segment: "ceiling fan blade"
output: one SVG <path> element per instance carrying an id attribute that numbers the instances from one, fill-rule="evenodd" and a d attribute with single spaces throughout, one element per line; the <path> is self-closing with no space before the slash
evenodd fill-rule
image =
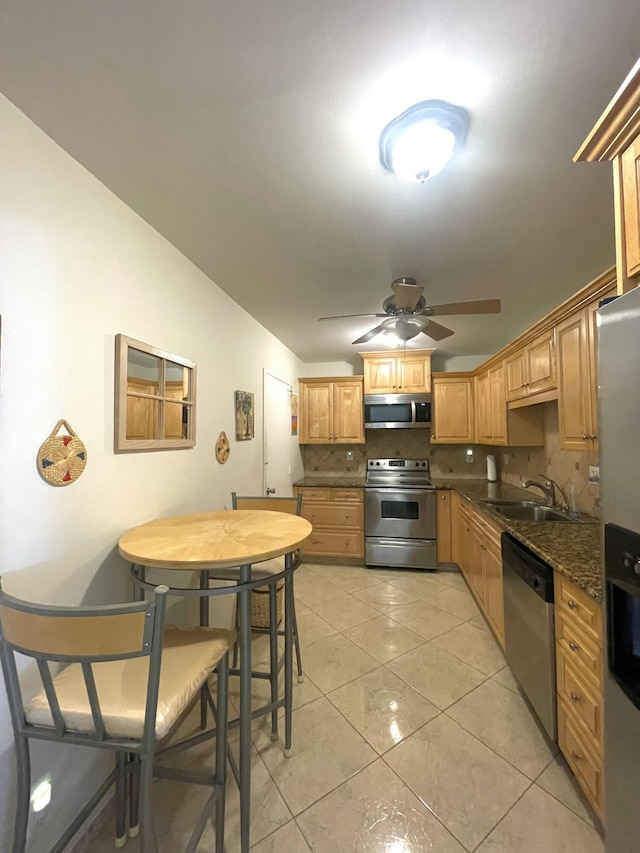
<path id="1" fill-rule="evenodd" d="M 369 341 L 378 334 L 385 329 L 385 324 L 380 324 L 380 325 L 372 329 L 363 335 L 359 338 L 352 342 L 353 345 L 364 343 Z"/>
<path id="2" fill-rule="evenodd" d="M 395 296 L 395 304 L 398 309 L 407 309 L 411 310 L 415 308 L 421 295 L 423 294 L 424 287 L 414 284 L 408 284 L 400 282 L 394 282 L 391 287 Z"/>
<path id="3" fill-rule="evenodd" d="M 428 316 L 437 315 L 483 314 L 496 313 L 500 313 L 501 309 L 501 300 L 497 299 L 491 300 L 483 300 L 469 301 L 428 306 L 424 309 L 423 313 Z"/>
<path id="4" fill-rule="evenodd" d="M 364 314 L 359 314 L 341 315 L 325 317 L 321 317 L 318 321 L 334 320 L 347 318 L 368 317 L 379 318 L 388 317 L 389 315 L 385 313 L 366 313 Z"/>
<path id="5" fill-rule="evenodd" d="M 433 321 L 429 321 L 425 327 L 421 331 L 430 338 L 436 341 L 442 340 L 454 334 L 453 331 Z"/>

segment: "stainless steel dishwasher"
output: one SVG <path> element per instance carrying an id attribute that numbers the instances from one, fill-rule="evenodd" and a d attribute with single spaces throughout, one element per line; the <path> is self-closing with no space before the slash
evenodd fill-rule
<path id="1" fill-rule="evenodd" d="M 555 741 L 557 737 L 556 680 L 554 615 L 553 569 L 513 537 L 504 532 L 501 537 L 504 587 L 505 657 L 524 695 L 550 738 Z"/>

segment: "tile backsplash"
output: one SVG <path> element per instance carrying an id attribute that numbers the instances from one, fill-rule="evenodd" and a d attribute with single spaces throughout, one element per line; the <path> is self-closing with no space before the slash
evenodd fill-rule
<path id="1" fill-rule="evenodd" d="M 502 448 L 498 451 L 500 459 L 502 480 L 517 486 L 525 479 L 540 479 L 540 475 L 544 474 L 557 482 L 566 491 L 569 485 L 574 485 L 579 511 L 595 516 L 599 516 L 599 484 L 589 482 L 589 466 L 599 466 L 599 453 L 567 451 L 560 448 L 558 413 L 557 401 L 543 404 L 545 446 L 536 448 Z M 542 495 L 538 489 L 532 489 L 532 494 Z M 505 452 L 509 458 L 508 466 L 504 462 Z"/>
<path id="2" fill-rule="evenodd" d="M 447 477 L 479 479 L 486 477 L 486 454 L 495 454 L 500 479 L 518 487 L 524 479 L 538 479 L 543 473 L 555 480 L 564 490 L 570 484 L 574 484 L 579 511 L 598 516 L 599 485 L 588 481 L 589 467 L 599 465 L 598 453 L 567 452 L 560 448 L 557 401 L 544 404 L 545 447 L 506 448 L 471 445 L 431 445 L 428 431 L 412 430 L 368 430 L 366 445 L 301 445 L 301 451 L 306 475 L 324 475 L 337 474 L 365 476 L 367 459 L 380 457 L 429 458 L 432 478 Z M 473 462 L 466 462 L 466 452 L 470 447 L 473 452 Z M 353 460 L 347 460 L 347 451 L 353 451 Z M 503 460 L 506 453 L 510 457 L 507 465 Z M 535 488 L 531 494 L 542 495 Z"/>

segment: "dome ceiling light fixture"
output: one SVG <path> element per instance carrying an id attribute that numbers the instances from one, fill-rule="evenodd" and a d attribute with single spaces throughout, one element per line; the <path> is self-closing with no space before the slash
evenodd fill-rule
<path id="1" fill-rule="evenodd" d="M 439 100 L 428 100 L 414 105 L 387 124 L 380 137 L 380 147 L 381 161 L 387 169 L 406 181 L 422 183 L 440 173 L 455 152 L 464 145 L 469 127 L 469 115 L 464 109 Z"/>

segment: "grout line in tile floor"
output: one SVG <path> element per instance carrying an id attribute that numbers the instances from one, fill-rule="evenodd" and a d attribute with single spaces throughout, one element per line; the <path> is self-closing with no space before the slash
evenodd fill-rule
<path id="1" fill-rule="evenodd" d="M 565 812 L 574 818 L 578 818 L 580 825 L 585 827 L 589 841 L 583 853 L 601 853 L 601 849 L 597 845 L 592 836 L 593 828 L 590 818 L 590 812 L 587 808 L 583 815 L 574 809 L 584 806 L 583 800 L 574 799 L 570 792 L 565 792 L 560 784 L 562 780 L 560 775 L 556 776 L 555 770 L 551 772 L 545 781 L 546 788 L 539 784 L 541 778 L 549 769 L 557 759 L 557 754 L 551 754 L 547 762 L 543 749 L 538 750 L 535 740 L 531 741 L 534 751 L 528 754 L 526 745 L 522 752 L 518 753 L 519 745 L 514 752 L 510 746 L 511 742 L 510 738 L 515 738 L 515 742 L 522 737 L 522 730 L 518 729 L 518 721 L 515 717 L 513 726 L 506 730 L 506 740 L 507 748 L 503 756 L 498 750 L 483 739 L 495 729 L 487 730 L 481 723 L 476 730 L 478 734 L 474 733 L 465 723 L 469 724 L 472 718 L 461 713 L 457 715 L 461 718 L 463 722 L 456 721 L 450 712 L 453 707 L 477 690 L 482 688 L 489 684 L 494 683 L 500 690 L 487 690 L 487 696 L 490 700 L 494 695 L 497 701 L 502 695 L 501 690 L 505 690 L 517 696 L 520 695 L 508 684 L 504 684 L 495 677 L 507 667 L 505 661 L 500 669 L 490 675 L 488 675 L 477 667 L 465 660 L 463 656 L 457 655 L 448 648 L 446 643 L 440 639 L 450 632 L 468 625 L 475 628 L 479 635 L 484 629 L 472 624 L 472 620 L 477 618 L 477 613 L 465 619 L 455 617 L 460 620 L 459 625 L 440 632 L 428 638 L 423 637 L 394 618 L 393 611 L 386 610 L 381 612 L 374 603 L 369 605 L 376 613 L 354 626 L 350 625 L 343 629 L 335 628 L 313 610 L 313 604 L 310 606 L 298 599 L 298 616 L 307 609 L 330 627 L 333 633 L 324 638 L 316 639 L 309 643 L 303 643 L 302 651 L 303 667 L 305 666 L 305 649 L 310 649 L 317 643 L 334 638 L 339 640 L 338 649 L 342 647 L 346 650 L 350 646 L 359 651 L 367 653 L 367 641 L 364 634 L 362 640 L 364 645 L 360 646 L 348 637 L 346 632 L 353 627 L 359 627 L 382 617 L 390 620 L 398 626 L 414 635 L 420 639 L 419 644 L 406 652 L 402 651 L 396 654 L 397 646 L 387 646 L 393 651 L 394 655 L 390 660 L 383 662 L 372 656 L 375 663 L 373 669 L 352 677 L 326 691 L 321 688 L 309 675 L 305 673 L 309 693 L 302 692 L 297 694 L 297 699 L 300 703 L 293 712 L 294 736 L 294 755 L 293 759 L 295 762 L 296 748 L 296 717 L 315 702 L 319 704 L 316 712 L 305 711 L 305 718 L 312 727 L 303 729 L 303 735 L 307 738 L 313 737 L 313 728 L 318 722 L 323 726 L 325 732 L 331 732 L 331 726 L 335 723 L 335 738 L 332 742 L 336 745 L 331 748 L 331 736 L 326 734 L 322 737 L 330 737 L 327 741 L 328 751 L 332 753 L 335 758 L 330 758 L 329 763 L 325 766 L 319 757 L 318 764 L 313 756 L 320 756 L 324 750 L 318 748 L 318 742 L 316 738 L 315 747 L 310 753 L 308 762 L 304 760 L 299 765 L 302 774 L 298 775 L 298 768 L 294 768 L 294 771 L 288 772 L 286 762 L 281 761 L 271 750 L 282 750 L 282 730 L 279 741 L 272 744 L 267 741 L 269 721 L 267 717 L 262 718 L 256 728 L 252 730 L 252 741 L 253 745 L 255 766 L 260 768 L 260 775 L 263 781 L 259 784 L 267 787 L 257 789 L 264 792 L 264 803 L 266 808 L 270 808 L 271 796 L 275 804 L 277 796 L 279 802 L 276 813 L 264 812 L 270 815 L 268 819 L 258 816 L 259 828 L 256 822 L 256 830 L 263 832 L 268 829 L 267 834 L 259 838 L 256 836 L 253 840 L 252 849 L 258 845 L 261 852 L 266 851 L 270 853 L 278 849 L 284 849 L 282 846 L 278 847 L 282 838 L 294 838 L 292 853 L 301 853 L 302 849 L 318 850 L 318 844 L 322 850 L 326 850 L 326 841 L 321 841 L 318 831 L 320 825 L 313 822 L 323 819 L 327 820 L 327 809 L 331 807 L 337 808 L 339 813 L 342 808 L 344 815 L 345 801 L 338 792 L 341 788 L 348 785 L 354 786 L 351 796 L 355 796 L 359 790 L 361 796 L 363 791 L 375 791 L 374 796 L 381 798 L 375 802 L 384 808 L 390 806 L 393 815 L 393 799 L 386 801 L 384 791 L 378 795 L 378 786 L 384 779 L 389 780 L 393 778 L 397 783 L 397 791 L 405 792 L 399 794 L 401 804 L 407 803 L 408 813 L 404 823 L 400 822 L 400 831 L 404 831 L 403 827 L 408 829 L 410 835 L 415 826 L 411 822 L 410 817 L 413 810 L 417 822 L 416 826 L 423 827 L 423 832 L 437 834 L 441 831 L 444 839 L 443 843 L 446 850 L 466 851 L 466 853 L 474 853 L 482 848 L 490 837 L 504 822 L 527 795 L 533 798 L 520 811 L 513 821 L 505 826 L 501 836 L 497 841 L 499 850 L 503 851 L 508 849 L 510 853 L 538 853 L 542 850 L 539 838 L 535 850 L 529 847 L 527 839 L 523 836 L 523 840 L 511 846 L 510 843 L 514 825 L 520 825 L 523 815 L 527 816 L 527 808 L 531 809 L 536 802 L 532 789 L 538 788 L 537 794 L 539 795 L 543 792 L 553 800 L 560 808 L 559 814 L 562 819 L 562 826 L 558 831 L 559 842 L 570 827 L 576 828 L 578 824 L 572 824 L 569 818 L 564 819 Z M 487 773 L 495 772 L 495 768 L 501 766 L 494 761 L 497 757 L 501 762 L 509 779 L 513 770 L 513 783 L 505 781 L 503 792 L 494 809 L 495 823 L 487 829 L 489 821 L 494 818 L 486 819 L 480 823 L 475 823 L 476 819 L 473 815 L 473 808 L 466 811 L 467 781 L 462 781 L 459 786 L 457 780 L 450 785 L 448 789 L 453 798 L 452 801 L 446 798 L 436 805 L 429 797 L 424 796 L 425 791 L 439 791 L 439 777 L 435 776 L 435 789 L 433 780 L 429 780 L 430 790 L 428 785 L 423 791 L 422 797 L 418 791 L 425 779 L 420 779 L 421 768 L 418 768 L 418 775 L 415 775 L 415 771 L 406 773 L 403 764 L 391 758 L 391 754 L 396 747 L 401 748 L 410 738 L 414 737 L 436 721 L 440 721 L 441 726 L 428 734 L 425 733 L 421 741 L 419 737 L 414 742 L 418 749 L 430 748 L 434 745 L 439 749 L 443 749 L 442 755 L 451 757 L 452 767 L 457 763 L 455 758 L 457 754 L 455 740 L 450 740 L 450 733 L 455 731 L 454 726 L 460 726 L 460 736 L 464 730 L 465 743 L 467 738 L 470 748 L 468 766 L 464 762 L 464 751 L 459 751 L 462 761 L 461 766 L 463 775 L 474 771 L 475 762 L 480 768 L 480 779 L 487 779 Z M 451 688 L 444 682 L 442 694 L 445 698 L 449 699 L 449 693 L 457 697 L 444 708 L 437 706 L 424 692 L 424 694 L 391 668 L 394 662 L 405 654 L 418 653 L 434 642 L 434 647 L 439 648 L 435 642 L 439 640 L 442 645 L 439 647 L 446 651 L 471 670 L 477 674 L 480 679 L 476 684 L 468 686 L 464 678 L 458 683 L 454 681 Z M 398 680 L 398 689 L 402 683 L 402 701 L 397 697 L 404 709 L 398 712 L 402 715 L 398 717 L 402 739 L 387 746 L 389 739 L 389 732 L 385 730 L 388 722 L 384 702 L 376 707 L 373 703 L 374 699 L 393 684 L 392 680 L 386 681 L 388 674 Z M 341 599 L 352 600 L 364 603 L 353 594 L 368 589 L 374 589 L 380 585 L 389 583 L 393 585 L 386 572 L 385 577 L 375 579 L 375 583 L 369 583 L 374 579 L 367 576 L 361 576 L 363 585 L 356 590 L 344 590 L 337 586 L 331 577 L 326 577 L 326 583 L 332 583 L 336 588 L 337 596 L 327 601 L 337 601 Z M 336 853 L 344 853 L 348 850 L 353 850 L 353 853 L 360 853 L 365 848 L 355 840 L 360 838 L 359 834 L 355 836 L 340 835 L 340 830 L 337 826 L 327 825 L 326 831 L 329 835 L 329 840 L 335 844 L 335 839 L 339 837 L 343 842 L 334 847 Z M 425 595 L 415 597 L 418 601 L 407 603 L 411 605 L 420 602 L 436 607 L 430 604 L 431 597 L 441 591 L 452 590 L 459 590 L 469 596 L 471 595 L 466 586 L 458 584 L 454 585 L 441 584 L 443 590 L 437 590 L 430 581 L 427 585 L 431 587 Z M 357 694 L 356 688 L 351 696 L 347 693 L 342 704 L 344 711 L 336 704 L 337 698 L 334 694 L 368 676 L 372 676 L 371 681 L 365 684 L 360 688 L 359 699 L 351 698 Z M 384 835 L 385 831 L 394 833 L 393 837 L 396 837 L 395 832 L 398 827 L 394 826 L 387 830 L 383 825 L 379 842 L 382 846 L 376 844 L 377 835 L 371 842 L 367 841 L 367 849 L 374 851 L 389 850 L 388 844 L 382 838 L 388 839 L 392 836 Z M 306 781 L 310 779 L 307 797 L 316 796 L 313 802 L 307 804 L 295 815 L 293 809 L 306 803 L 306 796 L 299 797 L 295 790 L 296 786 L 304 785 Z M 466 804 L 461 813 L 466 813 L 471 830 L 466 836 L 459 832 L 461 825 L 456 812 L 462 802 Z M 481 816 L 484 808 L 482 793 L 487 782 L 482 782 L 481 787 L 469 788 L 469 792 L 475 797 L 474 791 L 479 793 L 475 807 Z M 304 572 L 307 568 L 307 574 L 310 578 L 322 580 L 322 570 L 325 566 L 317 566 L 313 572 L 312 564 L 301 566 L 300 572 Z M 337 668 L 338 673 L 343 672 L 345 664 L 349 666 L 349 655 L 348 651 L 346 660 L 340 657 L 337 650 L 333 665 Z M 428 666 L 425 670 L 426 675 L 417 680 L 418 685 L 428 687 L 431 683 L 431 676 Z M 521 754 L 520 765 L 531 768 L 528 772 L 532 775 L 539 765 L 544 765 L 536 774 L 534 780 L 515 764 Z M 448 765 L 441 765 L 440 771 L 435 764 L 435 773 L 442 773 L 442 779 L 446 785 L 449 772 Z M 412 695 L 430 704 L 435 714 L 424 722 L 420 721 L 431 712 L 427 706 L 413 700 Z M 408 845 L 406 849 L 416 853 L 421 853 L 426 847 L 415 846 L 411 839 L 407 836 Z M 105 838 L 110 840 L 111 826 L 109 822 L 101 836 L 100 841 L 103 842 Z M 364 800 L 354 800 L 353 805 L 360 820 L 360 809 Z M 397 577 L 407 576 L 412 578 L 421 577 L 424 573 L 401 573 Z M 296 829 L 292 828 L 281 837 L 275 835 L 291 823 Z M 348 587 L 358 583 L 358 576 L 354 573 L 349 578 Z M 319 672 L 323 672 L 322 665 L 322 655 L 317 655 L 316 664 Z M 350 756 L 336 769 L 335 761 L 342 762 L 342 743 L 344 743 L 344 756 Z M 481 707 L 481 705 L 470 703 L 465 714 L 474 713 L 474 707 Z M 499 709 L 503 707 L 508 710 L 513 703 L 505 699 L 504 705 L 495 705 Z M 299 685 L 294 678 L 294 696 L 297 688 L 305 691 L 305 685 Z M 228 853 L 236 853 L 236 849 L 229 838 Z M 466 631 L 462 633 L 459 643 L 464 643 L 470 632 Z M 176 825 L 181 825 L 181 816 L 178 810 L 175 817 Z M 206 843 L 197 848 L 203 852 L 210 850 Z M 261 644 L 256 647 L 258 654 L 262 655 L 264 650 Z M 353 723 L 347 715 L 353 707 Z M 550 825 L 549 832 L 553 834 L 556 830 L 555 825 Z M 303 574 L 296 574 L 296 580 L 305 578 Z M 329 566 L 334 576 L 337 567 Z M 455 646 L 460 651 L 464 651 L 464 645 Z M 441 844 L 437 843 L 434 849 L 442 850 Z M 448 674 L 443 667 L 442 674 L 448 679 Z M 463 843 L 458 835 L 466 838 L 467 844 Z M 564 847 L 555 847 L 554 849 L 571 849 L 565 845 Z M 567 770 L 564 766 L 558 768 L 558 772 Z M 493 848 L 493 841 L 489 841 L 487 847 Z M 546 821 L 544 813 L 541 817 L 542 824 Z M 499 748 L 501 740 L 493 741 Z M 479 695 L 477 701 L 482 703 L 483 697 Z M 407 754 L 409 758 L 412 750 L 409 746 Z M 415 587 L 416 591 L 420 591 L 419 582 Z M 562 801 L 559 796 L 565 796 L 566 803 Z M 100 853 L 108 848 L 100 846 Z M 301 741 L 301 752 L 306 742 Z M 325 801 L 325 810 L 319 805 Z M 384 657 L 385 651 L 383 647 L 380 654 Z M 501 846 L 506 838 L 507 847 Z M 457 696 L 457 690 L 464 690 L 461 694 Z M 362 774 L 367 772 L 368 776 L 362 779 Z M 392 639 L 395 629 L 390 629 Z M 327 678 L 325 683 L 330 683 L 332 678 Z M 416 725 L 416 729 L 410 730 L 411 725 Z M 473 758 L 476 746 L 478 747 L 478 751 Z M 491 657 L 489 657 L 488 669 L 491 664 Z M 329 797 L 333 797 L 332 802 L 327 802 Z M 369 697 L 372 701 L 372 705 L 368 705 Z M 501 733 L 500 727 L 497 729 L 499 737 Z M 318 811 L 314 815 L 313 810 L 317 807 Z M 278 821 L 285 821 L 276 826 L 275 825 Z M 331 785 L 327 790 L 322 786 Z M 438 609 L 448 613 L 443 607 Z M 438 676 L 434 676 L 434 684 L 437 680 Z M 524 789 L 520 791 L 520 785 L 524 785 Z M 309 767 L 312 772 L 307 776 Z M 376 675 L 385 677 L 376 679 Z M 328 708 L 332 710 L 327 716 Z M 236 821 L 235 814 L 231 819 Z M 347 583 L 347 575 L 343 582 Z M 501 814 L 503 807 L 507 809 Z M 301 838 L 305 840 L 306 848 Z M 373 768 L 377 763 L 378 769 Z M 362 814 L 364 819 L 365 812 L 363 810 Z M 367 572 L 374 571 L 367 568 Z M 395 638 L 390 641 L 396 643 Z M 360 702 L 364 703 L 360 709 Z M 400 755 L 400 762 L 404 760 Z M 435 826 L 441 828 L 436 831 Z M 411 770 L 409 765 L 404 766 Z M 326 702 L 324 706 L 319 703 Z M 399 591 L 404 592 L 399 586 Z M 489 632 L 488 636 L 494 637 Z M 378 746 L 373 746 L 375 741 Z M 419 656 L 415 659 L 419 662 Z M 339 717 L 341 723 L 337 723 Z M 339 777 L 339 781 L 333 781 Z M 284 794 L 288 794 L 289 800 Z M 162 853 L 168 853 L 164 849 Z M 505 721 L 510 718 L 504 717 Z M 345 741 L 339 740 L 344 737 Z M 508 765 L 509 771 L 505 770 Z M 182 817 L 183 823 L 186 818 Z M 405 675 L 409 674 L 407 669 Z M 515 799 L 511 801 L 512 795 Z M 499 722 L 502 717 L 498 717 Z M 311 745 L 308 741 L 306 745 Z M 362 745 L 366 744 L 366 749 Z M 393 768 L 398 766 L 398 770 Z M 303 825 L 307 831 L 303 830 Z M 504 757 L 508 754 L 509 758 Z M 475 631 L 472 636 L 475 637 Z M 312 571 L 308 571 L 310 567 Z M 406 801 L 402 798 L 406 797 Z"/>
<path id="2" fill-rule="evenodd" d="M 438 713 L 424 724 L 413 731 L 400 741 L 392 745 L 382 753 L 378 753 L 377 749 L 362 735 L 334 702 L 330 694 L 348 685 L 357 681 L 365 675 L 369 675 L 381 669 L 385 670 L 401 680 L 408 688 L 423 698 L 431 701 L 402 678 L 402 676 L 389 669 L 388 665 L 398 658 L 403 656 L 404 652 L 384 663 L 378 662 L 378 666 L 339 685 L 326 693 L 306 675 L 305 676 L 320 692 L 322 696 L 302 704 L 297 710 L 321 698 L 326 698 L 331 704 L 340 714 L 345 721 L 354 732 L 370 746 L 371 746 L 376 754 L 375 758 L 351 775 L 304 809 L 297 815 L 292 815 L 304 837 L 302 829 L 297 823 L 297 818 L 316 805 L 331 794 L 340 787 L 377 761 L 381 759 L 384 763 L 416 797 L 420 798 L 417 792 L 413 790 L 410 784 L 397 775 L 397 774 L 385 759 L 385 756 L 398 745 L 422 729 L 430 724 L 439 717 L 443 715 L 465 730 L 468 734 L 478 741 L 487 749 L 515 770 L 526 779 L 529 784 L 522 793 L 499 820 L 486 834 L 483 838 L 472 850 L 477 850 L 486 839 L 502 822 L 517 804 L 534 785 L 536 785 L 538 780 L 555 760 L 558 753 L 557 747 L 555 753 L 533 780 L 529 777 L 514 764 L 494 749 L 491 745 L 486 743 L 461 723 L 449 715 L 447 711 L 467 696 L 489 681 L 493 680 L 495 675 L 507 666 L 505 660 L 505 666 L 490 675 L 488 675 L 480 670 L 472 664 L 464 660 L 450 651 L 450 654 L 483 676 L 483 680 L 458 697 L 449 705 L 443 709 L 438 708 Z M 343 630 L 338 629 L 327 623 L 337 633 L 329 636 L 341 635 L 346 640 L 357 648 L 362 648 L 345 635 L 345 631 L 374 620 L 381 616 L 385 616 L 393 620 L 392 612 L 380 612 L 373 616 L 356 625 L 347 628 Z M 463 625 L 468 624 L 477 616 L 477 613 L 465 620 L 462 620 L 460 624 L 452 629 L 448 629 L 428 639 L 424 639 L 422 643 L 410 650 L 412 652 L 424 647 L 435 639 L 455 630 Z M 568 810 L 588 826 L 593 826 L 583 817 L 570 809 Z M 386 583 L 391 583 L 385 579 L 374 584 L 370 584 L 362 588 L 367 589 Z M 545 789 L 542 790 L 566 808 L 570 808 L 551 793 Z M 272 776 L 267 766 L 267 771 L 277 788 L 285 799 L 274 777 Z M 305 645 L 309 647 L 329 637 L 318 640 L 315 640 Z M 416 601 L 427 601 L 430 596 L 424 596 Z M 348 596 L 354 597 L 351 592 L 344 592 L 344 597 Z M 454 589 L 458 587 L 443 585 L 445 589 Z M 484 630 L 472 624 L 471 626 L 479 631 Z M 303 605 L 308 609 L 315 613 L 311 606 Z M 400 627 L 405 627 L 401 623 L 397 622 Z M 439 819 L 438 822 L 448 829 Z M 503 685 L 499 685 L 505 689 L 510 689 Z M 303 654 L 303 668 L 304 666 L 304 652 Z M 465 584 L 464 590 L 468 591 Z M 375 610 L 375 605 L 370 606 Z M 337 598 L 329 601 L 337 601 Z M 318 618 L 323 619 L 317 613 Z M 435 604 L 430 606 L 436 607 Z M 435 703 L 431 702 L 432 706 Z M 455 616 L 457 614 L 450 614 Z M 468 852 L 473 853 L 473 851 Z"/>

